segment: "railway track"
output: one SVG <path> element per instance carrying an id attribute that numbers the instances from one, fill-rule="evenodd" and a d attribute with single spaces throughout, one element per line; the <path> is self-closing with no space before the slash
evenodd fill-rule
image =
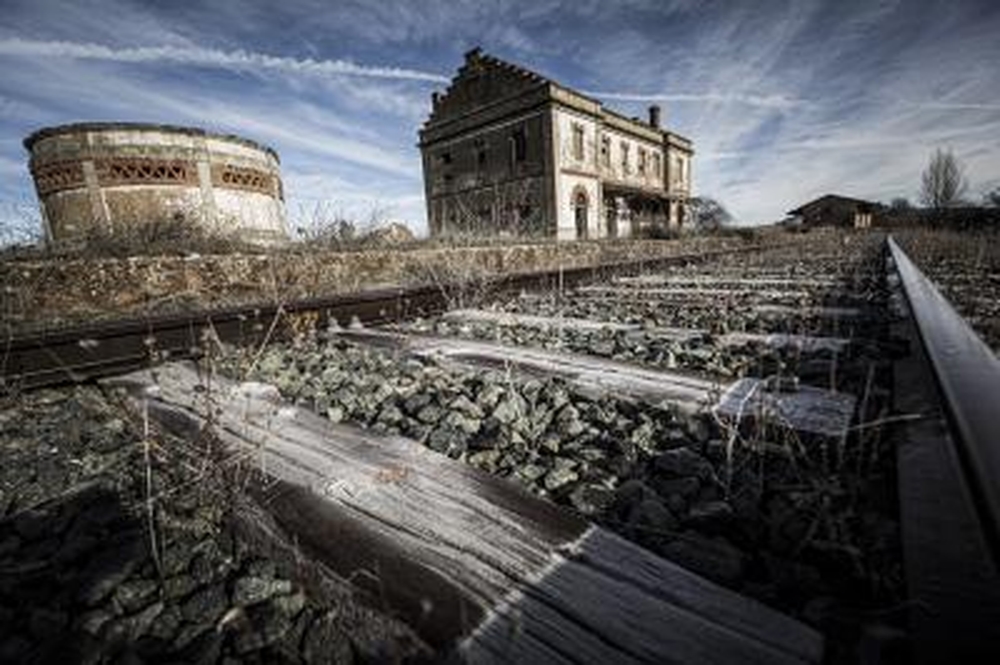
<path id="1" fill-rule="evenodd" d="M 55 333 L 44 338 L 8 340 L 4 379 L 26 388 L 132 372 L 155 362 L 209 355 L 222 374 L 276 385 L 282 401 L 323 417 L 302 427 L 329 437 L 398 437 L 444 456 L 394 458 L 375 475 L 402 493 L 391 506 L 407 505 L 416 482 L 407 476 L 450 456 L 460 465 L 435 470 L 472 495 L 497 498 L 488 477 L 502 477 L 590 522 L 550 515 L 541 519 L 531 498 L 503 498 L 525 521 L 523 547 L 574 551 L 555 575 L 591 575 L 573 566 L 611 556 L 629 560 L 636 545 L 690 571 L 660 568 L 657 574 L 694 595 L 681 602 L 654 584 L 632 600 L 639 606 L 669 614 L 679 607 L 763 605 L 712 621 L 723 633 L 756 634 L 728 641 L 695 631 L 678 642 L 650 636 L 658 631 L 640 621 L 627 630 L 603 611 L 574 617 L 603 637 L 603 646 L 552 632 L 562 609 L 544 619 L 540 609 L 492 590 L 491 574 L 464 557 L 492 543 L 444 532 L 433 519 L 425 527 L 443 541 L 461 542 L 461 557 L 426 544 L 409 543 L 409 531 L 348 527 L 394 554 L 366 562 L 411 560 L 393 582 L 399 587 L 391 602 L 412 624 L 426 623 L 424 637 L 445 651 L 455 646 L 471 660 L 500 661 L 495 617 L 471 633 L 447 624 L 454 614 L 434 615 L 423 608 L 429 571 L 472 570 L 441 577 L 434 607 L 517 608 L 527 617 L 532 640 L 516 652 L 521 660 L 555 648 L 567 662 L 594 657 L 573 649 L 594 648 L 605 657 L 656 663 L 660 649 L 699 654 L 714 642 L 723 660 L 817 660 L 814 633 L 825 638 L 825 662 L 858 662 L 866 653 L 887 662 L 941 662 L 957 655 L 974 662 L 998 646 L 991 628 L 998 616 L 996 479 L 1000 476 L 992 446 L 991 406 L 996 406 L 997 363 L 896 244 L 861 235 L 803 252 L 801 245 L 684 257 L 594 270 L 514 276 L 479 293 L 478 308 L 449 309 L 448 287 L 391 290 L 282 307 L 241 308 L 199 317 L 176 317 Z M 381 495 L 359 500 L 362 478 L 324 494 L 329 506 L 305 497 L 283 503 L 297 483 L 316 486 L 279 453 L 267 462 L 286 490 L 267 496 L 282 524 L 299 534 L 317 528 L 346 529 L 343 516 L 357 510 L 388 524 L 400 517 Z M 583 599 L 561 596 L 528 560 L 506 563 L 524 597 L 546 598 L 551 607 Z M 184 387 L 204 379 L 181 374 L 165 380 L 159 400 L 200 423 L 197 400 L 186 400 Z M 358 572 L 358 561 L 327 560 L 326 564 L 346 577 Z M 795 618 L 777 631 L 768 607 Z M 321 330 L 318 339 L 287 341 L 305 328 Z M 476 515 L 488 533 L 493 519 L 487 504 Z M 606 589 L 629 598 L 634 582 Z M 549 630 L 531 634 L 531 620 L 551 623 Z M 315 521 L 297 525 L 301 511 L 308 509 Z M 420 511 L 407 517 L 412 525 L 429 518 Z"/>
<path id="2" fill-rule="evenodd" d="M 478 293 L 540 290 L 602 279 L 605 275 L 627 274 L 672 264 L 682 265 L 708 260 L 717 255 L 753 252 L 761 248 L 750 245 L 739 248 L 686 254 L 582 268 L 526 273 L 472 280 L 475 284 L 447 283 L 383 289 L 284 303 L 273 302 L 220 308 L 202 312 L 154 316 L 36 331 L 7 333 L 0 351 L 0 386 L 23 389 L 74 383 L 124 372 L 166 360 L 198 357 L 216 341 L 244 345 L 269 341 L 308 327 L 325 327 L 332 321 L 356 321 L 370 325 L 434 314 L 447 308 L 451 300 L 463 298 L 465 291 L 474 287 Z"/>

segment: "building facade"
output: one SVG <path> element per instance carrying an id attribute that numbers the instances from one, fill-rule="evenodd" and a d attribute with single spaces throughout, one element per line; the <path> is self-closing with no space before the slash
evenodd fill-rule
<path id="1" fill-rule="evenodd" d="M 690 216 L 692 141 L 661 127 L 659 106 L 651 106 L 647 120 L 628 118 L 603 107 L 601 103 L 542 76 L 474 49 L 466 54 L 464 64 L 445 92 L 432 94 L 432 112 L 420 133 L 428 224 L 432 237 L 462 234 L 554 237 L 560 240 L 636 236 L 659 229 L 683 226 Z"/>
<path id="2" fill-rule="evenodd" d="M 257 244 L 277 244 L 287 241 L 284 200 L 277 153 L 272 149 L 241 137 L 211 133 L 200 129 L 140 123 L 79 123 L 37 130 L 24 141 L 49 240 L 60 244 L 84 237 L 88 229 L 98 225 L 112 232 L 117 228 L 182 217 L 216 233 L 231 234 L 244 241 Z"/>

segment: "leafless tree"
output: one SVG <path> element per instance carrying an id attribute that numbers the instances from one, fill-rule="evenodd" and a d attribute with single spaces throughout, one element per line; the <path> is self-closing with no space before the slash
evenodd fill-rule
<path id="1" fill-rule="evenodd" d="M 719 201 L 709 197 L 694 197 L 689 200 L 693 222 L 696 229 L 703 231 L 710 231 L 717 230 L 732 223 L 734 218 Z"/>
<path id="2" fill-rule="evenodd" d="M 1000 208 L 1000 187 L 998 187 L 984 195 L 984 206 L 996 208 Z"/>
<path id="3" fill-rule="evenodd" d="M 927 167 L 922 174 L 922 182 L 920 196 L 922 203 L 929 208 L 939 209 L 958 205 L 967 188 L 967 182 L 964 175 L 964 170 L 950 150 L 943 150 L 939 148 L 933 154 Z"/>

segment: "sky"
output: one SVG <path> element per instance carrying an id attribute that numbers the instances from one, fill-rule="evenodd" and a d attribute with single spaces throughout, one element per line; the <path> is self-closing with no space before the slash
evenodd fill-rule
<path id="1" fill-rule="evenodd" d="M 802 203 L 828 192 L 889 202 L 895 196 L 917 200 L 921 172 L 935 148 L 950 149 L 963 164 L 974 200 L 1000 184 L 1000 3 L 995 0 L 758 0 L 745 2 L 677 0 L 285 0 L 281 2 L 88 0 L 0 0 L 0 223 L 12 228 L 31 218 L 37 208 L 22 139 L 40 127 L 76 121 L 144 121 L 197 126 L 242 135 L 274 147 L 280 154 L 289 216 L 293 229 L 344 215 L 364 223 L 374 218 L 406 221 L 418 234 L 426 231 L 417 131 L 429 112 L 431 92 L 444 89 L 471 47 L 513 61 L 598 99 L 614 110 L 644 117 L 649 103 L 661 104 L 665 126 L 694 140 L 694 193 L 719 199 L 742 224 L 774 221 Z"/>

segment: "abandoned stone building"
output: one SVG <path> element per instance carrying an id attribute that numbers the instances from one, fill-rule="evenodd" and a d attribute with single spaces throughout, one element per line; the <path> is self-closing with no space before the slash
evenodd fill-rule
<path id="1" fill-rule="evenodd" d="M 466 53 L 464 64 L 445 92 L 432 94 L 432 113 L 420 132 L 428 223 L 432 237 L 462 234 L 554 237 L 561 240 L 637 236 L 655 229 L 683 226 L 690 213 L 692 141 L 661 127 L 660 107 L 650 106 L 648 119 L 629 118 L 605 108 L 601 103 L 531 71 L 483 53 L 479 48 Z"/>

